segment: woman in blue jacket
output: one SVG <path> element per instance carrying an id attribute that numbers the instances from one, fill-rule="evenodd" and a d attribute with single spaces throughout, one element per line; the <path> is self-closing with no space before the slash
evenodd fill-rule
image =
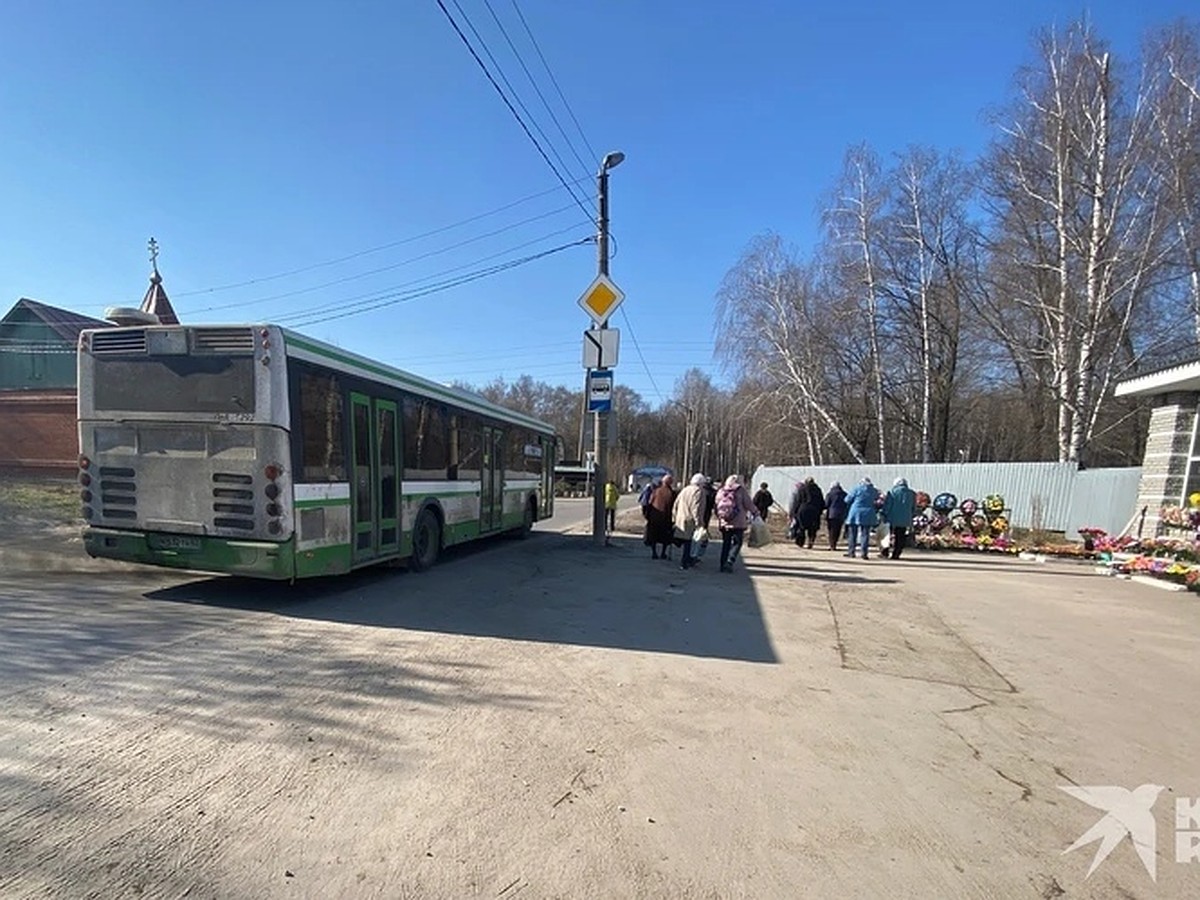
<path id="1" fill-rule="evenodd" d="M 847 507 L 846 521 L 848 536 L 848 552 L 844 555 L 855 559 L 857 547 L 861 546 L 861 555 L 864 560 L 869 558 L 868 552 L 870 536 L 877 522 L 877 512 L 876 505 L 880 494 L 869 478 L 864 477 L 860 483 L 851 490 L 846 499 Z"/>

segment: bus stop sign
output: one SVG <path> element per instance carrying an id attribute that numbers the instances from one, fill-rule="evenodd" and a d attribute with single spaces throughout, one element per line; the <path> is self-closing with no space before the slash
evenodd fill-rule
<path id="1" fill-rule="evenodd" d="M 598 369 L 589 372 L 588 381 L 588 411 L 594 413 L 606 413 L 611 411 L 612 403 L 613 379 L 612 371 L 607 369 Z"/>

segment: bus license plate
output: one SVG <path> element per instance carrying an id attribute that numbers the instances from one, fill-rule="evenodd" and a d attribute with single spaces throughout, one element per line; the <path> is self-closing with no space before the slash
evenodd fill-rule
<path id="1" fill-rule="evenodd" d="M 151 541 L 152 549 L 186 551 L 199 551 L 201 547 L 201 541 L 199 537 L 168 535 L 155 537 Z"/>

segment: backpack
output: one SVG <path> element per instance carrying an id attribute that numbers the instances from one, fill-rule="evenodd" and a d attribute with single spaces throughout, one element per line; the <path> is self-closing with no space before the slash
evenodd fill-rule
<path id="1" fill-rule="evenodd" d="M 722 521 L 730 521 L 735 518 L 738 512 L 738 505 L 736 489 L 730 489 L 722 487 L 717 493 L 715 507 L 715 509 L 718 519 Z"/>

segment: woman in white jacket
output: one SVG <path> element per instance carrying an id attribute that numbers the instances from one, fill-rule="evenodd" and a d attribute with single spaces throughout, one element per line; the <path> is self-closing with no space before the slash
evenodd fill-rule
<path id="1" fill-rule="evenodd" d="M 673 504 L 672 517 L 676 541 L 682 544 L 683 550 L 680 569 L 689 569 L 696 563 L 693 554 L 693 535 L 697 528 L 702 526 L 704 495 L 703 487 L 707 479 L 703 474 L 698 473 L 692 476 L 690 483 L 677 496 Z"/>

